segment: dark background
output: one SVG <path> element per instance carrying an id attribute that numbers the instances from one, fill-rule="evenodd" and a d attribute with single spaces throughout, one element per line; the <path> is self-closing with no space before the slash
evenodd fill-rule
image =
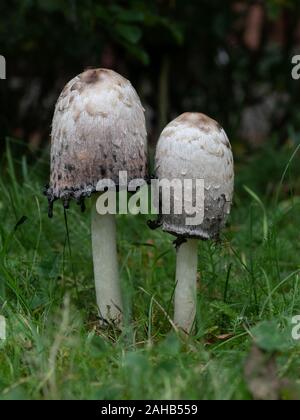
<path id="1" fill-rule="evenodd" d="M 300 90 L 300 83 L 291 78 L 292 56 L 300 51 L 300 2 L 287 0 L 243 1 L 203 0 L 132 0 L 128 1 L 90 0 L 83 1 L 69 0 L 2 0 L 0 6 L 0 54 L 5 56 L 7 63 L 7 81 L 0 80 L 0 151 L 4 150 L 5 139 L 11 139 L 14 144 L 14 154 L 30 153 L 33 158 L 48 146 L 51 120 L 56 99 L 66 82 L 88 67 L 103 67 L 112 68 L 131 80 L 140 95 L 146 109 L 150 144 L 154 145 L 162 128 L 168 121 L 184 111 L 196 111 L 203 112 L 218 120 L 226 129 L 234 146 L 236 155 L 249 153 L 267 144 L 276 147 L 289 142 L 299 143 L 300 115 L 298 109 Z"/>

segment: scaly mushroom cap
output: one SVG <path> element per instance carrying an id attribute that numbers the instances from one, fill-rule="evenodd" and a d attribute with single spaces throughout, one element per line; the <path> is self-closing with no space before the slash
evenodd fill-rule
<path id="1" fill-rule="evenodd" d="M 188 238 L 213 239 L 218 237 L 221 229 L 225 224 L 228 215 L 230 211 L 233 194 L 234 178 L 233 158 L 230 143 L 223 128 L 214 120 L 201 113 L 184 113 L 169 124 L 163 131 L 158 142 L 155 162 L 156 176 L 159 180 L 164 179 L 171 181 L 175 179 L 193 179 L 204 179 L 204 219 L 202 224 L 191 226 L 186 224 L 186 218 L 192 216 L 186 214 L 183 207 L 182 214 L 174 214 L 171 207 L 171 215 L 161 214 L 160 219 L 163 230 L 178 236 Z M 172 200 L 177 192 L 173 192 Z"/>
<path id="2" fill-rule="evenodd" d="M 80 203 L 96 189 L 97 183 L 102 179 L 112 179 L 118 186 L 118 179 L 119 171 L 127 171 L 128 177 L 128 182 L 136 178 L 147 179 L 147 144 L 144 111 L 137 93 L 129 81 L 112 70 L 102 69 L 88 70 L 71 80 L 64 88 L 57 102 L 52 125 L 51 162 L 51 173 L 50 186 L 46 192 L 49 202 L 51 215 L 52 202 L 61 198 L 66 208 L 71 198 Z"/>

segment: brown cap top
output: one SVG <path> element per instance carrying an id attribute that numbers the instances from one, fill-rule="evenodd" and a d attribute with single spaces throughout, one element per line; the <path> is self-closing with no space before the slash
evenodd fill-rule
<path id="1" fill-rule="evenodd" d="M 129 181 L 136 178 L 147 178 L 147 138 L 144 113 L 139 97 L 129 81 L 112 70 L 102 69 L 92 69 L 84 72 L 73 79 L 65 86 L 57 102 L 52 125 L 51 160 L 51 170 L 50 185 L 46 192 L 50 206 L 50 214 L 52 203 L 58 199 L 62 199 L 66 208 L 71 198 L 80 202 L 96 190 L 97 183 L 102 179 L 111 178 L 118 186 L 118 179 L 119 171 L 127 171 Z"/>

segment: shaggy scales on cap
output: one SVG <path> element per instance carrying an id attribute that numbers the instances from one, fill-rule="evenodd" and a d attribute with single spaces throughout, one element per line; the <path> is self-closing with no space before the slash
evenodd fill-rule
<path id="1" fill-rule="evenodd" d="M 52 125 L 51 142 L 51 171 L 50 186 L 46 192 L 49 202 L 51 217 L 52 211 L 52 205 L 55 200 L 61 199 L 67 208 L 71 199 L 75 199 L 79 203 L 96 191 L 96 186 L 99 180 L 106 178 L 111 179 L 118 185 L 118 179 L 119 171 L 127 171 L 129 181 L 138 178 L 147 179 L 147 145 L 144 111 L 137 93 L 129 81 L 114 71 L 106 69 L 93 69 L 88 70 L 72 79 L 64 88 L 57 102 Z"/>

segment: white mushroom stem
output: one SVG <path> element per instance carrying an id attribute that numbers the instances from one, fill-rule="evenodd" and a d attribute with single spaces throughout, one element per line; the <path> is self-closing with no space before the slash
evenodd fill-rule
<path id="1" fill-rule="evenodd" d="M 94 269 L 95 282 L 97 302 L 102 325 L 114 324 L 119 326 L 122 324 L 123 312 L 118 266 L 116 238 L 116 220 L 115 215 L 108 214 L 104 215 L 98 215 L 96 208 L 97 195 L 92 204 L 92 242 Z"/>
<path id="2" fill-rule="evenodd" d="M 196 313 L 196 300 L 197 278 L 198 245 L 198 241 L 190 238 L 177 249 L 176 278 L 175 301 L 174 321 L 176 325 L 187 333 L 191 332 L 194 324 Z"/>

